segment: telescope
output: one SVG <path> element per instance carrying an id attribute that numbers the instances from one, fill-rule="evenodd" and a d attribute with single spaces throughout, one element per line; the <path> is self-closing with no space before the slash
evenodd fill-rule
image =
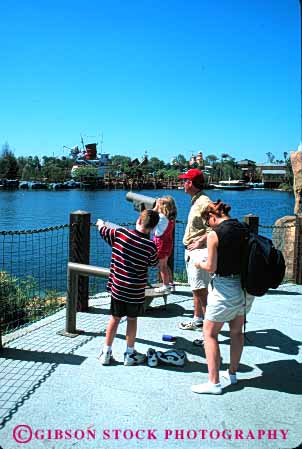
<path id="1" fill-rule="evenodd" d="M 156 203 L 156 198 L 151 197 L 131 192 L 126 193 L 126 199 L 131 202 L 132 202 L 135 210 L 139 212 L 141 212 L 146 209 L 153 209 Z"/>

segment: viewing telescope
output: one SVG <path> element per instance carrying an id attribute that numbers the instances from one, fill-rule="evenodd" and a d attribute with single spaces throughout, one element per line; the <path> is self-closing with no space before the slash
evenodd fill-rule
<path id="1" fill-rule="evenodd" d="M 151 197 L 135 193 L 131 191 L 126 194 L 126 199 L 131 202 L 132 202 L 135 210 L 139 212 L 141 212 L 146 209 L 153 209 L 156 203 L 156 198 Z"/>

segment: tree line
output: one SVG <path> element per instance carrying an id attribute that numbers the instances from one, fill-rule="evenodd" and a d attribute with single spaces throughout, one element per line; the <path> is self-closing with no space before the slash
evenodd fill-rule
<path id="1" fill-rule="evenodd" d="M 179 154 L 170 162 L 165 162 L 156 157 L 149 158 L 145 155 L 142 160 L 132 159 L 128 156 L 116 155 L 112 156 L 107 171 L 107 176 L 113 177 L 142 178 L 148 178 L 153 177 L 158 179 L 177 178 L 179 173 L 190 168 L 201 168 L 205 173 L 209 182 L 219 182 L 220 180 L 237 179 L 242 179 L 246 181 L 260 181 L 259 174 L 256 169 L 256 164 L 251 161 L 247 172 L 243 172 L 235 158 L 226 153 L 222 153 L 220 157 L 213 154 L 206 156 L 202 161 L 187 160 L 183 154 Z M 15 157 L 14 153 L 6 142 L 2 148 L 2 152 L 0 158 L 0 178 L 12 179 L 45 181 L 50 182 L 61 182 L 71 178 L 71 170 L 78 156 L 71 151 L 70 156 L 54 157 L 43 156 L 41 159 L 37 156 L 22 157 Z M 276 160 L 274 155 L 270 151 L 266 155 L 268 164 L 285 164 L 287 172 L 287 184 L 292 186 L 292 171 L 288 153 L 284 152 L 284 160 Z M 82 179 L 86 177 L 98 177 L 98 172 L 95 167 L 85 166 L 80 167 L 73 174 L 73 178 L 78 179 Z"/>

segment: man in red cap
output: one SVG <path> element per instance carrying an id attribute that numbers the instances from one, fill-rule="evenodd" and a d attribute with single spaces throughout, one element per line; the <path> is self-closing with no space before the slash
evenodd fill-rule
<path id="1" fill-rule="evenodd" d="M 210 201 L 208 197 L 203 194 L 202 190 L 204 183 L 204 177 L 203 172 L 197 169 L 190 169 L 177 177 L 182 180 L 184 184 L 184 191 L 191 196 L 191 208 L 188 217 L 188 221 L 183 239 L 183 243 L 185 247 L 185 258 L 188 281 L 192 290 L 194 303 L 194 316 L 192 321 L 178 323 L 180 328 L 186 330 L 196 330 L 202 328 L 207 301 L 209 274 L 204 270 L 195 267 L 194 250 L 206 247 L 207 233 L 211 230 L 207 225 L 201 215 L 207 207 Z M 198 339 L 193 342 L 196 345 L 203 345 L 202 340 Z"/>

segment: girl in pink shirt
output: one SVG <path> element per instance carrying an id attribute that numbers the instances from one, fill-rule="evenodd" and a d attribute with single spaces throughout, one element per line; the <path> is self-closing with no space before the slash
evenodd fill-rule
<path id="1" fill-rule="evenodd" d="M 155 291 L 161 293 L 170 293 L 172 288 L 174 287 L 173 282 L 173 274 L 168 264 L 168 260 L 172 253 L 173 249 L 173 236 L 177 212 L 176 206 L 174 200 L 171 196 L 164 196 L 157 200 L 154 210 L 158 212 L 160 217 L 158 225 L 155 227 L 153 239 L 156 245 L 158 254 L 159 264 L 159 269 L 163 284 L 161 287 L 155 288 Z"/>

